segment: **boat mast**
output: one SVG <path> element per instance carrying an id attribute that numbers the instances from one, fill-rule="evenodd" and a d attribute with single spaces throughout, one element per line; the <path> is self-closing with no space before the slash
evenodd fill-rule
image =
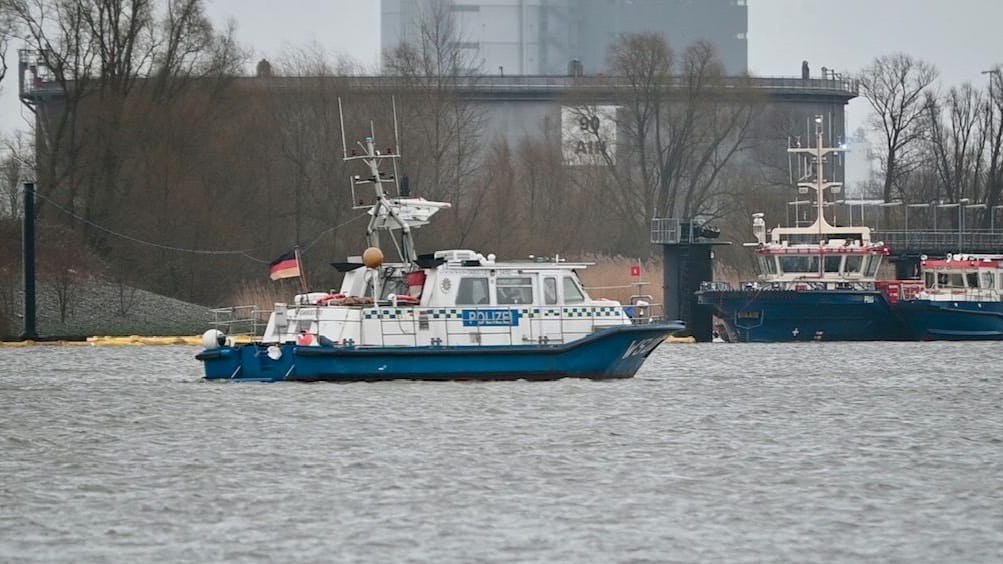
<path id="1" fill-rule="evenodd" d="M 815 116 L 816 137 L 816 143 L 814 148 L 788 148 L 789 153 L 809 154 L 813 158 L 816 166 L 814 182 L 802 181 L 796 182 L 799 188 L 815 189 L 816 193 L 816 203 L 817 211 L 816 222 L 808 229 L 816 229 L 821 237 L 827 230 L 832 231 L 834 227 L 825 220 L 823 207 L 824 201 L 824 190 L 829 189 L 836 191 L 843 186 L 841 182 L 826 182 L 824 175 L 824 159 L 829 154 L 843 151 L 843 149 L 823 146 L 823 118 L 820 114 Z"/>
<path id="2" fill-rule="evenodd" d="M 399 250 L 401 261 L 416 265 L 417 258 L 410 225 L 398 214 L 398 207 L 391 204 L 383 187 L 383 183 L 394 183 L 400 194 L 396 162 L 399 158 L 399 140 L 397 142 L 396 105 L 393 101 L 395 141 L 398 145 L 393 150 L 389 149 L 382 154 L 375 145 L 375 125 L 370 121 L 370 135 L 361 143 L 357 143 L 364 153 L 356 156 L 354 148 L 350 155 L 345 140 L 342 104 L 339 97 L 338 104 L 342 130 L 343 154 L 343 161 L 361 160 L 369 170 L 369 178 L 361 178 L 357 175 L 350 178 L 353 188 L 357 185 L 372 183 L 375 195 L 375 203 L 371 206 L 362 206 L 369 208 L 371 217 L 367 229 L 367 246 L 380 248 L 380 229 L 389 229 L 380 221 L 383 213 L 401 229 L 401 244 Z M 389 176 L 379 171 L 382 160 L 390 160 L 393 164 L 394 174 Z"/>

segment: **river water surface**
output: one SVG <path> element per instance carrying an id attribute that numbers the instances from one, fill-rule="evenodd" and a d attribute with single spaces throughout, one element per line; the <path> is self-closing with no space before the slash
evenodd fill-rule
<path id="1" fill-rule="evenodd" d="M 998 562 L 1003 561 L 1003 397 L 1000 343 L 812 343 L 796 345 L 662 345 L 633 380 L 475 383 L 243 384 L 204 382 L 192 347 L 40 347 L 0 351 L 0 562 L 703 562 Z"/>

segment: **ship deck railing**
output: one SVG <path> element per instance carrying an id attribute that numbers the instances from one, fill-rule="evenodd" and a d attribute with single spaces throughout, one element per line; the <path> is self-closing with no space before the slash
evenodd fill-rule
<path id="1" fill-rule="evenodd" d="M 966 289 L 949 289 L 927 290 L 927 298 L 934 302 L 943 301 L 977 301 L 981 302 L 994 301 L 1000 301 L 1000 293 L 997 289 L 983 288 L 968 288 Z"/>
<path id="2" fill-rule="evenodd" d="M 248 338 L 254 340 L 259 340 L 263 335 L 272 311 L 259 308 L 255 305 L 244 305 L 211 309 L 213 320 L 209 326 L 223 332 L 228 336 Z"/>
<path id="3" fill-rule="evenodd" d="M 700 291 L 711 292 L 752 291 L 788 291 L 792 290 L 803 291 L 825 291 L 840 290 L 869 291 L 875 289 L 875 284 L 871 282 L 848 281 L 838 282 L 815 280 L 777 282 L 743 281 L 735 288 L 731 283 L 723 281 L 713 281 L 701 282 Z"/>
<path id="4" fill-rule="evenodd" d="M 350 331 L 360 336 L 359 341 L 369 346 L 380 346 L 391 340 L 395 346 L 420 346 L 429 344 L 418 341 L 419 332 L 443 336 L 433 343 L 442 346 L 459 345 L 478 345 L 483 343 L 471 340 L 470 334 L 496 335 L 507 333 L 507 345 L 544 344 L 557 344 L 571 342 L 587 336 L 601 329 L 621 325 L 614 323 L 601 323 L 606 317 L 574 315 L 563 311 L 586 307 L 604 307 L 601 302 L 586 306 L 564 305 L 560 316 L 532 318 L 522 317 L 522 323 L 539 322 L 539 335 L 527 338 L 517 327 L 498 325 L 487 325 L 479 327 L 464 326 L 462 330 L 450 329 L 458 320 L 416 315 L 407 320 L 396 318 L 384 320 L 383 330 L 375 340 L 366 330 L 365 320 L 343 320 L 339 323 L 357 327 L 357 331 Z M 271 311 L 250 305 L 214 309 L 215 320 L 211 323 L 212 327 L 223 332 L 228 336 L 258 342 L 262 340 Z M 663 304 L 647 303 L 623 306 L 632 325 L 653 324 L 664 320 Z M 319 321 L 323 306 L 289 304 L 287 310 L 312 309 L 318 313 L 312 321 Z M 500 310 L 506 306 L 463 306 L 463 309 Z M 360 304 L 347 307 L 358 309 L 374 308 L 374 304 Z M 432 309 L 419 306 L 398 306 L 394 309 L 413 308 L 417 311 Z M 388 325 L 400 331 L 389 335 L 385 330 Z M 390 302 L 379 302 L 376 307 L 393 307 Z M 343 345 L 333 335 L 320 335 Z M 408 342 L 401 343 L 407 335 L 414 338 Z M 497 339 L 493 339 L 490 344 L 498 345 Z"/>

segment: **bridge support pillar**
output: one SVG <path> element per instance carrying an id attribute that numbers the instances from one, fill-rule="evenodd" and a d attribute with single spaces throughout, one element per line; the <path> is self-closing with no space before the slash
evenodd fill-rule
<path id="1" fill-rule="evenodd" d="M 713 247 L 709 244 L 684 242 L 677 244 L 663 244 L 663 290 L 666 318 L 670 320 L 680 319 L 686 322 L 687 332 L 701 342 L 710 342 L 713 330 L 712 312 L 710 308 L 699 305 L 695 294 L 700 288 L 701 282 L 713 280 Z"/>

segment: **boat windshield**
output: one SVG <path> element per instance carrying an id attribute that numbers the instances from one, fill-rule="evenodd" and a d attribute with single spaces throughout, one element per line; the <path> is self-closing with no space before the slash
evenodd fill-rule
<path id="1" fill-rule="evenodd" d="M 496 304 L 530 304 L 534 303 L 533 296 L 532 277 L 498 277 L 496 281 L 497 298 Z"/>
<path id="2" fill-rule="evenodd" d="M 827 273 L 839 273 L 843 257 L 839 255 L 828 255 L 824 257 L 824 271 Z"/>
<path id="3" fill-rule="evenodd" d="M 465 277 L 460 279 L 455 302 L 458 305 L 481 305 L 489 303 L 489 282 L 487 277 Z"/>
<path id="4" fill-rule="evenodd" d="M 938 271 L 933 272 L 926 272 L 924 278 L 925 285 L 929 288 L 957 288 L 961 289 L 965 288 L 965 277 L 962 272 Z M 977 276 L 975 281 L 977 285 Z"/>
<path id="5" fill-rule="evenodd" d="M 881 257 L 877 255 L 872 255 L 867 258 L 866 276 L 871 277 L 876 276 L 881 261 Z"/>
<path id="6" fill-rule="evenodd" d="M 583 292 L 579 287 L 573 278 L 569 277 L 563 277 L 564 303 L 568 304 L 575 303 L 580 303 L 585 301 L 585 296 Z"/>
<path id="7" fill-rule="evenodd" d="M 981 288 L 988 289 L 994 289 L 996 286 L 994 273 L 991 271 L 982 271 L 981 274 Z"/>
<path id="8" fill-rule="evenodd" d="M 785 273 L 819 273 L 819 255 L 788 255 L 779 257 L 780 267 L 781 271 Z"/>
<path id="9" fill-rule="evenodd" d="M 859 255 L 847 255 L 844 265 L 844 273 L 850 273 L 859 274 L 862 272 L 863 262 L 863 256 Z"/>
<path id="10" fill-rule="evenodd" d="M 776 260 L 774 256 L 770 255 L 761 256 L 759 258 L 760 268 L 760 272 L 764 274 L 777 274 Z"/>

